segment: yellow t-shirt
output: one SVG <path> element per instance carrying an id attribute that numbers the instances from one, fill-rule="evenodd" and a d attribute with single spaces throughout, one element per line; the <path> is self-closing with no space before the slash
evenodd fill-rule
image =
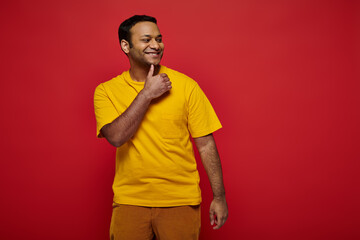
<path id="1" fill-rule="evenodd" d="M 194 156 L 190 135 L 194 138 L 204 136 L 220 129 L 221 125 L 210 103 L 203 92 L 195 81 L 183 74 L 161 65 L 160 73 L 166 73 L 172 83 L 172 89 L 151 103 L 138 129 L 132 138 L 116 150 L 116 170 L 113 184 L 114 202 L 121 204 L 155 207 L 163 207 L 187 205 L 198 205 L 201 201 L 201 192 L 199 186 L 199 177 Z M 94 98 L 94 105 L 97 124 L 97 137 L 104 125 L 110 123 L 126 110 L 144 86 L 144 82 L 132 81 L 128 70 L 120 75 L 98 86 L 95 91 Z"/>

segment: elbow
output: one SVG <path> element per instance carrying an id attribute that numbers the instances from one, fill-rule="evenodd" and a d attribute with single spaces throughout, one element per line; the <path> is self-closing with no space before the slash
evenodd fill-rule
<path id="1" fill-rule="evenodd" d="M 123 139 L 119 136 L 114 134 L 110 134 L 112 133 L 108 131 L 108 127 L 109 125 L 110 124 L 106 125 L 100 130 L 100 134 L 112 145 L 117 148 L 124 144 L 124 143 Z"/>
<path id="2" fill-rule="evenodd" d="M 117 148 L 123 145 L 123 143 L 113 143 L 112 145 Z"/>
<path id="3" fill-rule="evenodd" d="M 110 144 L 117 148 L 123 145 L 124 143 L 124 142 L 120 140 L 108 139 L 107 139 Z"/>

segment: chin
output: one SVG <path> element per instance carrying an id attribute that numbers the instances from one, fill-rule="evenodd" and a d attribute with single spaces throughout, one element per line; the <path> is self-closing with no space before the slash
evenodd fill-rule
<path id="1" fill-rule="evenodd" d="M 146 61 L 149 66 L 151 65 L 158 66 L 156 65 L 160 65 L 161 61 L 161 58 L 159 59 L 149 59 Z"/>
<path id="2" fill-rule="evenodd" d="M 156 66 L 160 65 L 160 61 L 158 62 L 148 62 L 148 65 L 151 66 L 152 65 Z"/>

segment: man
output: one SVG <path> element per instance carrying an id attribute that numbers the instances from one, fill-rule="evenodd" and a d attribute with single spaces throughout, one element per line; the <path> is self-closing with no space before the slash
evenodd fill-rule
<path id="1" fill-rule="evenodd" d="M 116 171 L 113 185 L 114 200 L 110 231 L 111 239 L 151 239 L 155 237 L 159 239 L 198 239 L 200 231 L 200 211 L 201 193 L 199 187 L 199 178 L 191 141 L 191 135 L 200 154 L 201 159 L 210 181 L 214 197 L 210 207 L 210 219 L 211 225 L 215 224 L 214 229 L 218 229 L 225 223 L 228 213 L 224 190 L 220 160 L 212 133 L 222 127 L 210 103 L 196 82 L 181 73 L 160 65 L 164 49 L 164 44 L 155 18 L 143 15 L 136 15 L 122 22 L 119 28 L 119 39 L 122 50 L 128 57 L 130 64 L 130 70 L 125 72 L 109 81 L 101 84 L 95 89 L 94 102 L 98 137 L 105 137 L 109 143 L 117 147 L 116 158 Z"/>

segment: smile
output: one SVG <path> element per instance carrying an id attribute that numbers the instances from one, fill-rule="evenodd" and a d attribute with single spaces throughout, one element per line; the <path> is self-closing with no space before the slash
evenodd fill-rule
<path id="1" fill-rule="evenodd" d="M 160 52 L 148 52 L 144 53 L 146 54 L 154 56 L 159 56 L 160 54 Z"/>

